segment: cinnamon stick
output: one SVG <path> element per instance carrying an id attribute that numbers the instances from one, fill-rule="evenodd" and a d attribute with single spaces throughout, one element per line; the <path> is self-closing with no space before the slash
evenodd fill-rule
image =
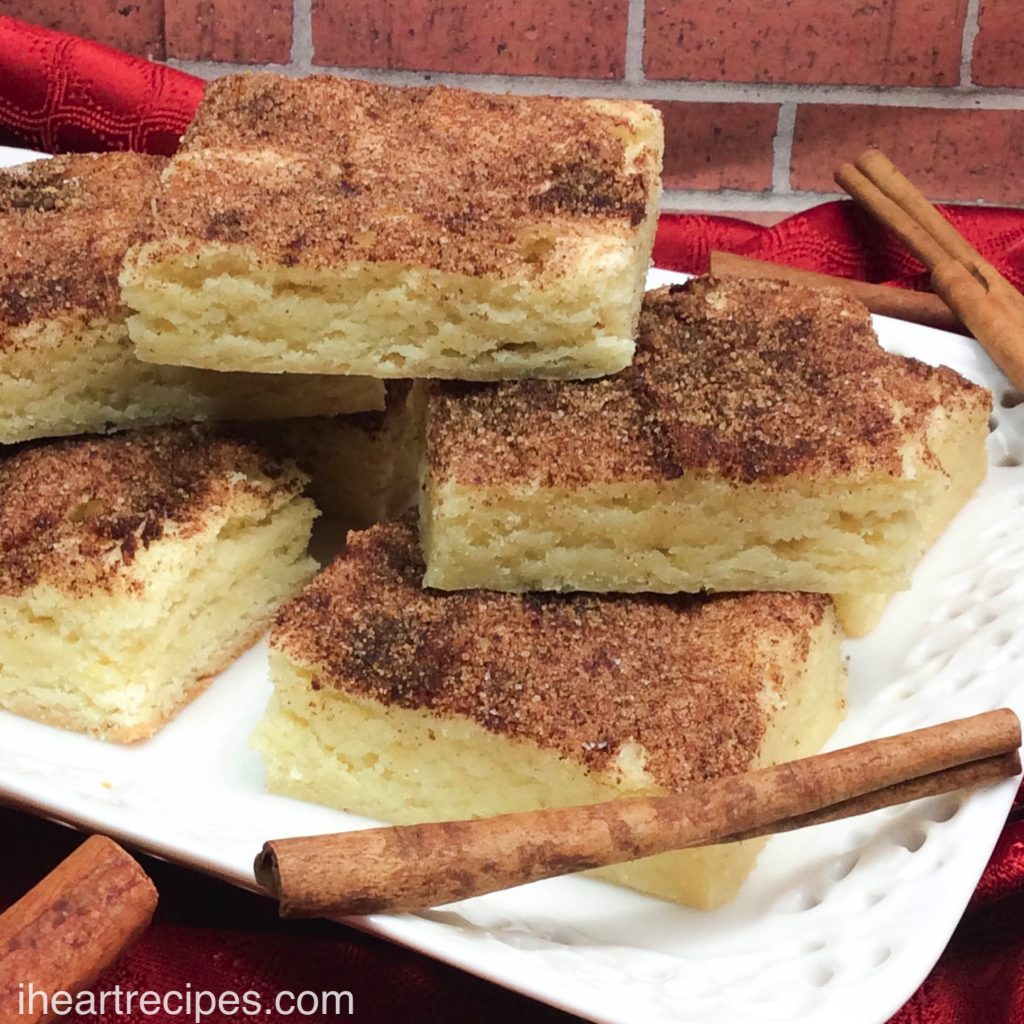
<path id="1" fill-rule="evenodd" d="M 948 331 L 962 331 L 963 327 L 957 317 L 940 297 L 934 294 L 828 275 L 725 252 L 713 251 L 710 258 L 710 270 L 713 275 L 749 278 L 784 280 L 816 289 L 837 288 L 861 301 L 871 312 Z"/>
<path id="2" fill-rule="evenodd" d="M 55 993 L 76 993 L 91 984 L 149 924 L 157 902 L 156 890 L 140 866 L 121 847 L 106 837 L 93 835 L 23 897 L 0 916 L 0 1022 L 30 1024 L 55 1017 L 42 1011 Z M 46 998 L 30 998 L 32 993 L 45 993 Z"/>
<path id="3" fill-rule="evenodd" d="M 913 184 L 879 151 L 870 148 L 858 158 L 855 165 L 845 164 L 835 173 L 835 180 L 856 200 L 899 236 L 932 273 L 933 286 L 1018 388 L 1024 387 L 1024 296 L 952 226 Z M 975 280 L 976 287 L 967 287 L 961 272 L 949 269 L 954 263 Z"/>
<path id="4" fill-rule="evenodd" d="M 939 295 L 961 311 L 965 325 L 976 338 L 984 340 L 985 350 L 1009 379 L 1019 387 L 1024 386 L 1024 325 L 1008 308 L 1002 296 L 987 292 L 963 264 L 953 260 L 948 260 L 936 266 L 931 275 L 932 286 Z"/>
<path id="5" fill-rule="evenodd" d="M 950 257 L 945 248 L 922 226 L 854 165 L 844 163 L 835 174 L 835 181 L 854 199 L 897 235 L 912 252 L 930 269 Z"/>
<path id="6" fill-rule="evenodd" d="M 1004 709 L 752 772 L 712 780 L 675 795 L 622 799 L 586 806 L 549 809 L 485 819 L 382 828 L 330 835 L 268 841 L 255 862 L 255 879 L 279 899 L 282 916 L 344 915 L 409 911 L 442 904 L 552 876 L 576 872 L 674 850 L 732 841 L 827 821 L 908 800 L 1009 777 L 1019 771 L 1020 724 L 1014 712 Z"/>
<path id="7" fill-rule="evenodd" d="M 949 259 L 960 262 L 983 286 L 986 291 L 997 296 L 1024 316 L 1024 296 L 988 261 L 982 256 L 902 173 L 885 154 L 875 148 L 868 148 L 857 158 L 856 166 L 873 184 L 927 232 L 944 251 L 945 256 L 936 263 L 925 261 L 929 269 L 934 271 L 939 263 Z"/>

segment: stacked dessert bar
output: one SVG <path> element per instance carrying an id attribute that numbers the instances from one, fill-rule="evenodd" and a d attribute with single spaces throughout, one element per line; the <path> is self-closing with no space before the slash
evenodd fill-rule
<path id="1" fill-rule="evenodd" d="M 643 103 L 489 96 L 442 88 L 410 90 L 338 79 L 245 75 L 212 83 L 178 153 L 166 165 L 127 156 L 139 193 L 115 215 L 86 169 L 111 190 L 114 158 L 78 158 L 23 172 L 23 202 L 8 204 L 43 238 L 49 206 L 102 208 L 103 226 L 66 226 L 81 239 L 106 238 L 103 296 L 80 296 L 74 267 L 22 302 L 14 276 L 4 285 L 15 353 L 49 345 L 55 365 L 97 363 L 33 385 L 11 409 L 10 440 L 196 418 L 231 422 L 31 446 L 10 457 L 0 511 L 8 562 L 0 560 L 11 631 L 39 604 L 129 608 L 153 622 L 231 624 L 231 641 L 196 634 L 194 646 L 225 653 L 310 573 L 301 550 L 315 502 L 353 527 L 345 551 L 279 610 L 270 643 L 275 692 L 256 736 L 271 790 L 403 823 L 677 791 L 694 782 L 811 754 L 827 740 L 844 711 L 843 631 L 864 633 L 983 475 L 989 395 L 955 374 L 883 352 L 864 308 L 843 296 L 783 284 L 702 279 L 643 295 L 660 195 L 660 115 Z M 134 700 L 162 721 L 219 662 L 212 656 L 145 692 L 117 679 L 136 654 L 163 664 L 163 647 L 61 617 L 51 632 L 68 652 L 61 685 L 26 677 L 0 703 L 29 714 L 123 738 L 146 727 L 62 712 L 77 701 L 99 717 Z M 762 842 L 656 856 L 601 872 L 616 882 L 697 906 L 716 907 L 736 894 Z M 43 549 L 67 552 L 55 561 L 34 553 L 36 521 L 47 523 Z M 26 496 L 36 480 L 48 480 L 41 505 Z M 88 483 L 94 464 L 110 479 Z"/>

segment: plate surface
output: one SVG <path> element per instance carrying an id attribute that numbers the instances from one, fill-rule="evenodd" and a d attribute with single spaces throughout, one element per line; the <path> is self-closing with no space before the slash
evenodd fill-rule
<path id="1" fill-rule="evenodd" d="M 1010 780 L 981 794 L 937 798 L 773 839 L 734 905 L 712 914 L 690 911 L 583 878 L 556 879 L 465 902 L 428 914 L 357 919 L 355 925 L 596 1021 L 620 1024 L 778 1022 L 882 1023 L 911 995 L 935 962 L 963 911 L 1004 821 L 1017 784 Z M 972 341 L 881 317 L 875 322 L 886 348 L 933 363 L 944 363 L 994 390 L 996 409 L 988 445 L 991 469 L 984 486 L 918 568 L 912 590 L 894 599 L 883 623 L 869 638 L 847 644 L 851 677 L 848 718 L 831 742 L 840 746 L 1005 705 L 1024 715 L 1020 668 L 1024 658 L 1024 531 L 1014 530 L 1024 508 L 1024 401 Z M 366 819 L 263 793 L 260 761 L 247 742 L 271 692 L 262 644 L 247 653 L 153 740 L 126 749 L 0 713 L 0 794 L 55 818 L 111 834 L 155 853 L 252 888 L 252 859 L 265 839 L 361 827 Z M 682 278 L 653 271 L 650 286 Z"/>

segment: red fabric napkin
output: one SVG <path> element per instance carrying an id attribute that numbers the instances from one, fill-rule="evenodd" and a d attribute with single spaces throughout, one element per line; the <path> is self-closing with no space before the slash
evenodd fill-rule
<path id="1" fill-rule="evenodd" d="M 168 155 L 172 154 L 202 95 L 203 81 L 163 65 L 141 59 L 93 42 L 0 16 L 0 143 L 49 152 L 128 150 Z"/>
<path id="2" fill-rule="evenodd" d="M 358 1019 L 381 1023 L 508 1019 L 535 1024 L 559 1024 L 572 1018 L 412 953 L 339 927 L 315 922 L 281 923 L 267 902 L 180 869 L 147 860 L 163 898 L 154 926 L 96 989 L 208 990 L 219 992 L 252 989 L 270 1001 L 279 991 L 351 989 Z M 50 151 L 129 148 L 162 153 L 172 152 L 203 92 L 200 79 L 97 45 L 0 16 L 0 142 Z M 959 929 L 928 980 L 893 1020 L 897 1024 L 1011 1024 L 1024 1019 L 1024 811 L 1020 796 Z M 828 203 L 767 229 L 722 216 L 665 215 L 659 225 L 654 261 L 663 268 L 702 272 L 714 248 L 839 275 L 925 288 L 927 281 L 917 260 L 849 203 Z M 10 837 L 0 882 L 0 907 L 14 900 L 77 843 L 71 833 L 12 811 L 0 811 L 0 834 Z M 1024 287 L 1024 212 L 951 206 L 944 211 L 955 224 L 1013 283 Z M 172 1024 L 178 1017 L 136 1014 L 104 1016 L 104 1024 Z M 207 1016 L 213 1022 L 250 1019 L 238 1013 Z M 313 1022 L 340 1018 L 324 1014 L 305 1018 Z"/>
<path id="3" fill-rule="evenodd" d="M 850 201 L 826 203 L 767 228 L 726 217 L 700 215 L 663 215 L 659 223 L 654 254 L 655 265 L 668 269 L 695 272 L 707 272 L 711 250 L 717 249 L 838 276 L 929 290 L 928 275 L 921 263 L 889 232 L 879 228 L 875 221 Z M 956 228 L 1019 288 L 1024 288 L 1024 211 L 944 205 L 940 208 Z"/>

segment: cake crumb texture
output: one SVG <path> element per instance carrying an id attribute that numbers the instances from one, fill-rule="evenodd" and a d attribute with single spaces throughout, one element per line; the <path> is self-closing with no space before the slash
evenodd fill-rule
<path id="1" fill-rule="evenodd" d="M 269 790 L 399 824 L 464 819 L 677 791 L 692 783 L 813 754 L 836 727 L 844 711 L 845 673 L 835 617 L 829 599 L 805 594 L 746 594 L 703 597 L 513 595 L 479 591 L 449 594 L 422 589 L 415 529 L 401 520 L 351 536 L 347 552 L 281 611 L 272 634 L 270 656 L 274 692 L 252 740 L 264 759 Z M 664 854 L 596 871 L 596 876 L 687 905 L 710 909 L 733 899 L 765 841 L 754 841 Z"/>
<path id="2" fill-rule="evenodd" d="M 261 419 L 346 413 L 383 408 L 382 383 L 360 377 L 293 375 L 269 380 L 263 375 L 219 373 L 137 360 L 129 335 L 118 280 L 123 258 L 151 211 L 166 160 L 138 153 L 69 154 L 0 171 L 0 353 L 0 443 L 149 426 L 166 423 L 234 418 Z"/>

